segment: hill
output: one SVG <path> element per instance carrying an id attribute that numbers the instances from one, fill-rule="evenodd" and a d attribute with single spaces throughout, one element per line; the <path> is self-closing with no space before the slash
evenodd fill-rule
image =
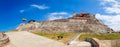
<path id="1" fill-rule="evenodd" d="M 16 28 L 18 29 L 16 30 L 23 31 L 34 31 L 38 32 L 51 33 L 65 33 L 78 32 L 82 32 L 97 33 L 104 33 L 113 32 L 113 30 L 107 26 L 100 20 L 96 19 L 96 18 L 94 14 L 84 13 L 78 14 L 74 13 L 72 17 L 65 19 L 50 20 L 45 21 L 41 22 L 30 21 L 28 24 L 22 24 Z"/>

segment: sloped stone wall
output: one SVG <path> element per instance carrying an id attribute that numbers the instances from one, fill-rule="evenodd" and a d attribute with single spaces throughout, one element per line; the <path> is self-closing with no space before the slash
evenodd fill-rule
<path id="1" fill-rule="evenodd" d="M 0 33 L 0 47 L 2 47 L 8 43 L 9 43 L 9 38 L 6 34 Z"/>
<path id="2" fill-rule="evenodd" d="M 88 17 L 76 17 L 78 18 L 74 17 L 73 17 L 66 19 L 51 20 L 46 21 L 42 22 L 35 22 L 26 24 L 19 26 L 18 26 L 17 30 L 24 31 L 31 31 L 29 30 L 41 32 L 52 33 L 60 33 L 67 32 L 65 33 L 78 32 L 84 32 L 97 33 L 95 32 L 103 33 L 112 32 L 112 29 L 111 29 L 107 26 L 102 23 L 102 21 L 101 21 L 97 19 L 96 19 L 94 15 L 88 15 Z"/>

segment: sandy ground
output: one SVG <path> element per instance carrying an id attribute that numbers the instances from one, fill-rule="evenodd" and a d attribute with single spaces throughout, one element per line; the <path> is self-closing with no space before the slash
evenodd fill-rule
<path id="1" fill-rule="evenodd" d="M 63 43 L 49 39 L 41 36 L 36 35 L 26 31 L 22 31 L 18 32 L 11 32 L 5 33 L 9 36 L 10 40 L 10 44 L 5 47 L 66 47 L 68 46 L 63 44 Z"/>

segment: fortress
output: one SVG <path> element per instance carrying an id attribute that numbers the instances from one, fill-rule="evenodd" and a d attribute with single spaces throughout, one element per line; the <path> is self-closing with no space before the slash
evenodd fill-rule
<path id="1" fill-rule="evenodd" d="M 105 25 L 103 25 L 105 24 L 101 22 L 103 21 L 101 21 L 97 19 L 96 19 L 94 14 L 87 13 L 81 12 L 83 13 L 79 14 L 74 13 L 72 17 L 65 19 L 50 20 L 45 21 L 41 22 L 31 22 L 27 24 L 23 24 L 17 27 L 17 30 L 24 31 L 34 31 L 38 32 L 53 33 L 60 33 L 67 32 L 65 33 L 78 32 L 82 32 L 97 33 L 106 33 L 114 31 L 113 30 L 107 26 Z"/>

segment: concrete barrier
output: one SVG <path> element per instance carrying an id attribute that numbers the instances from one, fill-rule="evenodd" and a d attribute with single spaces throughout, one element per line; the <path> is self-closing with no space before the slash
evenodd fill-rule
<path id="1" fill-rule="evenodd" d="M 87 38 L 84 40 L 91 43 L 91 47 L 120 47 L 120 39 L 118 40 L 100 40 L 96 38 Z"/>
<path id="2" fill-rule="evenodd" d="M 111 40 L 111 47 L 120 47 L 120 40 Z"/>

